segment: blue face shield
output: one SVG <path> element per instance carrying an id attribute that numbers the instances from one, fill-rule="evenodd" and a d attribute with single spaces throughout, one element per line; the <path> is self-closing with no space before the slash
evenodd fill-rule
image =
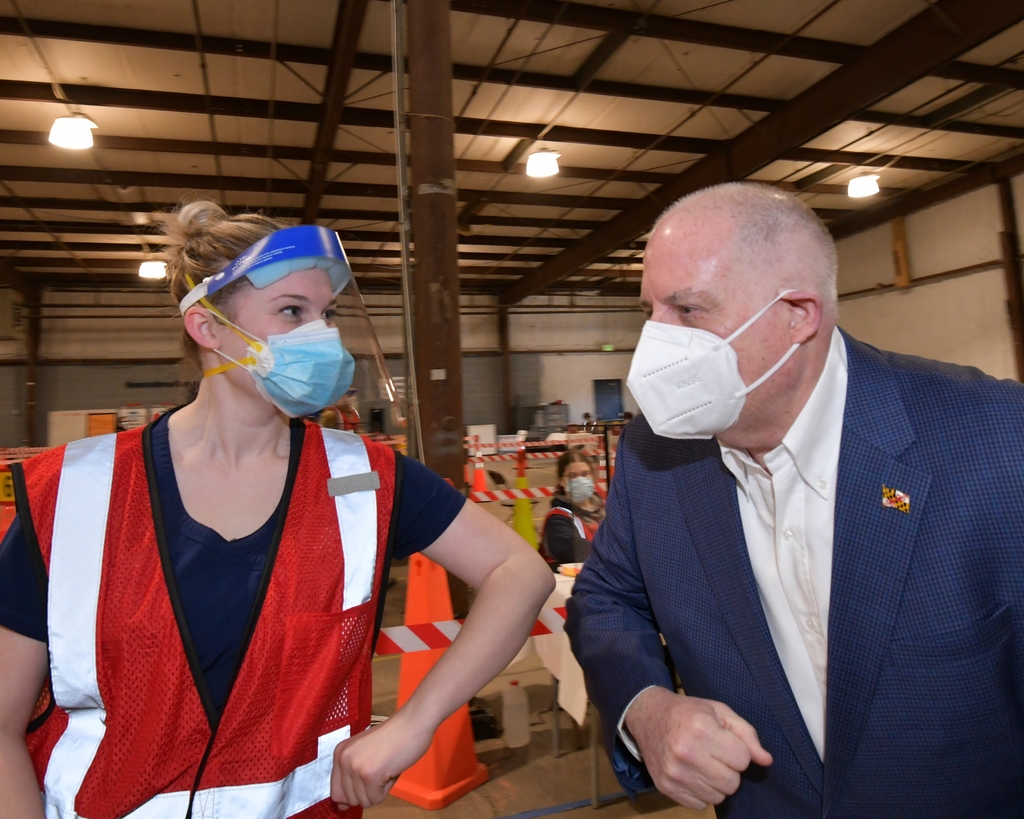
<path id="1" fill-rule="evenodd" d="M 291 418 L 309 415 L 337 402 L 351 387 L 356 361 L 342 343 L 339 330 L 320 319 L 283 334 L 271 335 L 264 341 L 232 323 L 205 298 L 244 276 L 259 290 L 298 270 L 322 269 L 328 274 L 335 297 L 351 281 L 351 271 L 336 233 L 325 228 L 305 225 L 276 231 L 248 249 L 222 271 L 194 287 L 182 301 L 180 307 L 182 313 L 200 302 L 249 343 L 248 354 L 238 361 L 217 350 L 230 363 L 203 372 L 207 378 L 238 366 L 249 372 L 263 397 Z"/>
<path id="2" fill-rule="evenodd" d="M 202 302 L 209 307 L 205 299 L 243 277 L 247 278 L 256 289 L 263 289 L 293 272 L 312 269 L 321 269 L 328 273 L 335 297 L 352 279 L 351 269 L 337 233 L 324 227 L 309 225 L 300 225 L 275 231 L 247 249 L 221 271 L 193 287 L 179 304 L 182 315 L 194 304 Z"/>

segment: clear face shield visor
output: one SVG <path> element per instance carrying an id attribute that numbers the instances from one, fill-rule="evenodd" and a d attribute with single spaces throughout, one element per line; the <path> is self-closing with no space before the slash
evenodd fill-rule
<path id="1" fill-rule="evenodd" d="M 207 298 L 245 276 L 257 290 L 266 287 L 294 272 L 319 268 L 327 273 L 335 296 L 334 315 L 327 323 L 337 327 L 344 350 L 354 361 L 350 385 L 345 393 L 323 409 L 334 409 L 339 428 L 355 429 L 362 433 L 405 434 L 405 397 L 389 374 L 384 357 L 343 248 L 335 232 L 319 226 L 301 225 L 276 231 L 250 247 L 219 272 L 193 287 L 179 305 L 182 315 L 194 304 L 202 304 L 227 322 L 227 318 Z M 265 349 L 257 351 L 258 364 L 266 370 Z M 248 367 L 248 360 L 234 363 Z M 261 347 L 259 340 L 255 340 L 255 348 Z M 272 340 L 268 346 L 272 352 L 274 344 Z"/>
<path id="2" fill-rule="evenodd" d="M 333 322 L 340 332 L 342 343 L 355 360 L 355 366 L 351 389 L 338 404 L 344 417 L 350 407 L 359 415 L 359 432 L 393 435 L 406 435 L 406 400 L 403 379 L 397 385 L 389 373 L 385 359 L 355 279 L 351 279 L 336 296 Z"/>

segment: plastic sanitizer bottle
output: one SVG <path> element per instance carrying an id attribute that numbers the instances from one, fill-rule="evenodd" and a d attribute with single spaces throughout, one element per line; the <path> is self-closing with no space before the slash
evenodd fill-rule
<path id="1" fill-rule="evenodd" d="M 512 680 L 509 687 L 502 692 L 502 717 L 504 738 L 508 747 L 513 748 L 522 747 L 528 745 L 530 741 L 529 707 L 526 693 L 516 680 Z"/>

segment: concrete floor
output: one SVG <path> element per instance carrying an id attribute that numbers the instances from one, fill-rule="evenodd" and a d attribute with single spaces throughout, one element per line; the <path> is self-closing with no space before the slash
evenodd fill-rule
<path id="1" fill-rule="evenodd" d="M 526 689 L 531 709 L 532 735 L 530 746 L 509 750 L 500 738 L 477 743 L 477 758 L 489 767 L 490 781 L 441 811 L 425 811 L 390 795 L 382 804 L 365 812 L 368 819 L 494 819 L 590 798 L 591 769 L 588 726 L 577 727 L 570 716 L 560 711 L 561 756 L 553 757 L 551 728 L 552 678 L 533 654 L 512 665 L 481 691 L 479 696 L 496 715 L 500 726 L 501 692 L 514 678 Z M 556 815 L 578 819 L 624 819 L 648 814 L 663 819 L 714 819 L 713 809 L 697 812 L 686 809 L 657 794 L 649 794 L 632 803 L 625 797 L 606 802 L 597 810 L 586 807 Z M 391 715 L 395 710 L 400 662 L 398 657 L 375 658 L 373 666 L 373 712 L 380 715 Z M 383 626 L 400 625 L 404 608 L 406 567 L 398 564 L 392 570 L 394 582 L 387 596 Z M 602 796 L 621 792 L 602 748 L 599 754 L 599 783 Z M 491 511 L 502 517 L 500 507 Z"/>

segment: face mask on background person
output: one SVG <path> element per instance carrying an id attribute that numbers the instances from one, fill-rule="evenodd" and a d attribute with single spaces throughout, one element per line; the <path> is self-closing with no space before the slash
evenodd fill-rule
<path id="1" fill-rule="evenodd" d="M 646 321 L 632 360 L 627 385 L 655 434 L 674 439 L 709 439 L 736 424 L 745 402 L 745 396 L 769 378 L 790 358 L 801 344 L 794 344 L 777 363 L 749 386 L 745 385 L 739 371 L 737 354 L 730 344 L 779 300 L 794 290 L 786 290 L 777 296 L 726 339 L 707 331 L 652 321 Z"/>
<path id="2" fill-rule="evenodd" d="M 593 495 L 595 486 L 594 481 L 591 477 L 577 477 L 570 479 L 567 483 L 566 490 L 569 497 L 575 504 L 580 505 L 584 503 Z"/>
<path id="3" fill-rule="evenodd" d="M 219 354 L 231 363 L 204 372 L 204 376 L 214 375 L 238 365 L 250 372 L 261 395 L 289 417 L 300 417 L 312 414 L 338 401 L 350 388 L 356 362 L 342 344 L 338 329 L 319 319 L 283 334 L 269 335 L 265 343 L 243 329 L 232 324 L 220 314 L 219 318 L 249 341 L 248 356 L 238 361 L 217 350 Z"/>

